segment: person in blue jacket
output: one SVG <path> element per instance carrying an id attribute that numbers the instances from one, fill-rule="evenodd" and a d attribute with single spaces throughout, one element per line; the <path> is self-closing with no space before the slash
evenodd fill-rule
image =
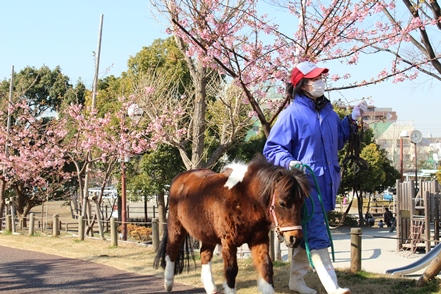
<path id="1" fill-rule="evenodd" d="M 327 213 L 335 208 L 336 198 L 340 183 L 340 168 L 338 158 L 338 150 L 342 149 L 349 138 L 351 130 L 350 126 L 367 110 L 367 104 L 364 100 L 353 108 L 352 113 L 341 120 L 328 99 L 324 96 L 325 88 L 323 77 L 329 70 L 325 68 L 319 68 L 314 63 L 307 61 L 298 64 L 292 71 L 288 94 L 292 96 L 292 103 L 281 113 L 271 130 L 264 147 L 263 152 L 268 161 L 288 169 L 298 168 L 304 170 L 303 164 L 308 165 L 314 173 L 319 186 L 324 207 Z M 310 213 L 313 200 L 315 208 L 311 219 L 306 223 L 305 228 L 312 262 L 322 284 L 328 293 L 350 293 L 349 289 L 339 287 L 334 269 L 327 249 L 331 245 L 325 221 L 326 214 L 322 212 L 321 205 L 318 198 L 318 190 L 311 176 L 311 186 L 310 199 L 306 201 Z M 310 267 L 304 243 L 294 250 L 291 263 L 289 288 L 303 294 L 313 294 L 317 291 L 310 288 L 305 284 L 304 277 Z"/>

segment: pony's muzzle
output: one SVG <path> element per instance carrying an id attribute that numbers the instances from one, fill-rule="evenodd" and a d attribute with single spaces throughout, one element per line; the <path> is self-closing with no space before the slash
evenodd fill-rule
<path id="1" fill-rule="evenodd" d="M 282 235 L 284 236 L 285 245 L 289 248 L 296 248 L 301 242 L 303 238 L 303 234 L 302 230 L 295 230 L 293 231 L 286 232 Z"/>

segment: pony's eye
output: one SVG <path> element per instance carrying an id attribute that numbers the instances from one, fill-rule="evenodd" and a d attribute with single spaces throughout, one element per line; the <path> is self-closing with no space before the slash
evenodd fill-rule
<path id="1" fill-rule="evenodd" d="M 282 207 L 286 207 L 286 203 L 282 201 L 279 201 L 279 205 Z"/>

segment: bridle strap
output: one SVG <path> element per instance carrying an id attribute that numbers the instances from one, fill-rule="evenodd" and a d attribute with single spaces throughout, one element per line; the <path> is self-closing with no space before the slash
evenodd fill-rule
<path id="1" fill-rule="evenodd" d="M 277 218 L 275 211 L 275 197 L 273 193 L 272 198 L 272 202 L 270 208 L 270 212 L 274 220 L 275 227 L 275 231 L 278 235 L 282 235 L 280 234 L 287 231 L 299 230 L 303 230 L 301 225 L 284 227 L 283 228 L 279 226 Z"/>

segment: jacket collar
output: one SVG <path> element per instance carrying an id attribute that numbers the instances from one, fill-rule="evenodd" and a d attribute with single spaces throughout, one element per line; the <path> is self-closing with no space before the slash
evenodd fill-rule
<path id="1" fill-rule="evenodd" d="M 297 103 L 302 104 L 314 111 L 319 111 L 330 106 L 332 110 L 332 105 L 329 100 L 325 97 L 321 98 L 325 100 L 319 101 L 322 103 L 318 103 L 318 101 L 314 101 L 314 100 L 304 95 L 300 94 L 296 95 L 294 100 L 293 103 Z"/>

